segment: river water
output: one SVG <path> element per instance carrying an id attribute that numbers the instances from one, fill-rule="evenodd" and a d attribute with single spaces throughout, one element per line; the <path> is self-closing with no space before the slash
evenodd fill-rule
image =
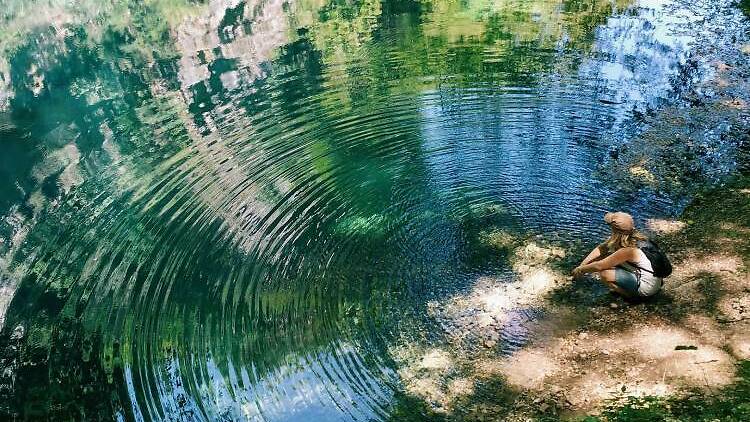
<path id="1" fill-rule="evenodd" d="M 680 101 L 683 93 L 711 72 L 699 56 L 705 37 L 730 44 L 733 36 L 716 28 L 740 28 L 744 17 L 723 1 L 615 0 L 383 1 L 373 0 L 129 1 L 33 2 L 5 0 L 0 41 L 0 257 L 3 323 L 0 341 L 0 411 L 4 418 L 70 420 L 387 420 L 413 403 L 404 389 L 394 351 L 405 344 L 436 341 L 440 334 L 427 316 L 426 305 L 470 288 L 478 278 L 489 276 L 512 282 L 517 278 L 505 258 L 482 242 L 493 233 L 539 238 L 578 253 L 607 232 L 600 219 L 606 210 L 623 209 L 639 220 L 674 217 L 689 197 L 683 193 L 732 171 L 732 148 L 719 146 L 701 151 L 724 154 L 717 168 L 703 168 L 694 183 L 676 190 L 638 163 L 623 163 L 616 158 L 643 129 L 643 116 Z M 527 341 L 523 328 L 504 334 L 497 353 L 511 353 Z"/>

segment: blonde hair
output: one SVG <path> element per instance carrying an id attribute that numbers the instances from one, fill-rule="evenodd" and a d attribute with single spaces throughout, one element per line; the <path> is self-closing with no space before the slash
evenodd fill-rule
<path id="1" fill-rule="evenodd" d="M 600 246 L 608 255 L 622 248 L 636 247 L 638 242 L 647 240 L 648 238 L 644 235 L 636 230 L 628 231 L 622 231 L 612 228 L 612 233 L 608 240 L 607 240 Z"/>

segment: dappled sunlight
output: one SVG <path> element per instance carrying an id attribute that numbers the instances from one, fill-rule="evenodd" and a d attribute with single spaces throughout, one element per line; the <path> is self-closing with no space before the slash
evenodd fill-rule
<path id="1" fill-rule="evenodd" d="M 741 110 L 745 110 L 749 107 L 747 107 L 747 102 L 740 98 L 736 98 L 732 99 L 721 100 L 720 104 L 725 107 L 730 108 Z"/>
<path id="2" fill-rule="evenodd" d="M 701 383 L 705 382 L 712 386 L 722 385 L 731 382 L 731 375 L 734 371 L 730 356 L 719 348 L 703 342 L 702 338 L 696 338 L 696 335 L 680 328 L 660 324 L 635 327 L 627 332 L 616 336 L 615 346 L 621 349 L 631 349 L 643 359 L 652 362 L 668 371 L 673 371 L 666 374 L 666 378 L 678 378 L 683 377 L 696 383 Z M 713 369 L 711 380 L 705 377 L 693 364 L 716 363 Z M 695 347 L 695 350 L 677 350 L 682 346 Z M 726 369 L 725 373 L 720 373 L 719 369 Z"/>
<path id="3" fill-rule="evenodd" d="M 736 222 L 730 222 L 724 221 L 717 226 L 723 231 L 733 232 L 737 232 L 745 234 L 750 234 L 750 229 L 741 226 Z"/>
<path id="4" fill-rule="evenodd" d="M 640 165 L 636 165 L 629 168 L 630 175 L 639 180 L 646 183 L 651 184 L 656 183 L 656 178 L 652 172 L 644 167 Z"/>
<path id="5" fill-rule="evenodd" d="M 550 246 L 541 246 L 534 242 L 530 242 L 513 250 L 510 259 L 516 276 L 510 280 L 502 276 L 495 277 L 483 276 L 478 278 L 468 292 L 456 295 L 444 301 L 432 301 L 427 304 L 428 315 L 442 323 L 447 338 L 458 345 L 467 339 L 472 339 L 483 344 L 488 348 L 493 348 L 508 323 L 515 319 L 522 318 L 525 311 L 543 305 L 545 296 L 566 280 L 566 275 L 552 267 L 553 262 L 565 257 L 565 252 L 561 248 Z"/>
<path id="6" fill-rule="evenodd" d="M 503 354 L 508 340 L 525 342 L 529 332 L 537 323 L 536 312 L 546 306 L 546 296 L 568 280 L 568 276 L 554 266 L 566 257 L 565 249 L 532 241 L 521 243 L 506 233 L 489 233 L 482 236 L 496 247 L 506 248 L 515 245 L 508 256 L 515 274 L 510 278 L 505 275 L 478 277 L 468 291 L 445 300 L 427 302 L 427 314 L 439 324 L 444 340 L 443 346 L 421 349 L 416 346 L 394 348 L 393 353 L 399 365 L 399 376 L 407 392 L 424 400 L 434 412 L 449 413 L 456 399 L 473 395 L 476 382 L 497 377 L 507 378 L 510 384 L 531 388 L 543 380 L 546 375 L 560 370 L 559 363 L 540 352 L 530 352 L 522 349 L 515 355 L 525 359 L 524 364 L 516 366 L 496 356 Z M 460 368 L 452 356 L 463 356 Z"/>
<path id="7" fill-rule="evenodd" d="M 550 292 L 561 279 L 560 275 L 548 269 L 543 268 L 539 268 L 522 275 L 521 282 L 522 290 L 526 295 L 526 299 L 530 299 L 532 300 L 536 297 Z"/>
<path id="8" fill-rule="evenodd" d="M 560 392 L 571 409 L 590 411 L 606 400 L 624 396 L 662 396 L 676 393 L 687 387 L 714 389 L 727 385 L 734 380 L 734 359 L 714 339 L 709 341 L 693 332 L 664 323 L 639 324 L 623 331 L 601 334 L 574 331 L 523 349 L 507 357 L 482 356 L 471 360 L 473 367 L 466 369 L 462 377 L 448 381 L 452 366 L 448 364 L 443 367 L 428 365 L 431 369 L 415 376 L 415 370 L 405 370 L 402 375 L 409 392 L 432 403 L 440 403 L 439 409 L 447 410 L 455 397 L 471 395 L 476 381 L 499 378 L 515 389 L 541 395 L 554 391 Z M 445 353 L 432 350 L 420 360 L 445 363 Z"/>
<path id="9" fill-rule="evenodd" d="M 450 397 L 455 397 L 471 395 L 474 391 L 474 380 L 467 378 L 460 378 L 452 380 L 448 385 L 447 391 Z"/>
<path id="10" fill-rule="evenodd" d="M 398 374 L 404 388 L 407 393 L 428 403 L 434 411 L 443 413 L 450 411 L 453 404 L 459 397 L 470 395 L 474 392 L 474 383 L 473 379 L 462 377 L 456 367 L 455 360 L 447 350 L 436 348 L 431 348 L 420 351 L 413 348 L 404 354 L 406 349 L 401 349 L 397 359 L 402 359 Z"/>
<path id="11" fill-rule="evenodd" d="M 548 376 L 558 373 L 562 370 L 561 362 L 545 350 L 527 349 L 518 352 L 508 359 L 489 359 L 480 361 L 477 367 L 477 372 L 480 377 L 501 376 L 511 385 L 519 388 L 528 389 L 542 389 L 546 387 L 545 380 Z"/>
<path id="12" fill-rule="evenodd" d="M 524 272 L 529 267 L 544 265 L 552 263 L 554 261 L 565 258 L 566 254 L 565 250 L 561 247 L 550 245 L 539 245 L 538 243 L 531 241 L 520 247 L 515 250 L 512 259 L 515 271 L 520 272 Z"/>
<path id="13" fill-rule="evenodd" d="M 514 305 L 509 297 L 505 293 L 504 289 L 497 288 L 486 292 L 481 296 L 481 300 L 485 308 L 490 312 L 496 311 L 497 312 L 501 312 L 510 308 Z"/>
<path id="14" fill-rule="evenodd" d="M 735 324 L 731 324 L 727 329 L 728 333 L 727 344 L 730 351 L 737 359 L 750 359 L 750 321 L 744 321 Z"/>
<path id="15" fill-rule="evenodd" d="M 675 268 L 673 274 L 673 278 L 689 280 L 694 278 L 700 274 L 706 272 L 718 274 L 727 273 L 736 273 L 743 267 L 743 258 L 737 255 L 730 255 L 712 254 L 705 256 L 693 253 L 685 257 Z M 670 288 L 670 285 L 666 285 L 665 288 Z"/>
<path id="16" fill-rule="evenodd" d="M 9 182 L 0 188 L 0 420 L 158 419 L 231 420 L 548 420 L 567 412 L 602 409 L 613 396 L 678 394 L 685 389 L 718 390 L 733 380 L 735 359 L 750 356 L 750 280 L 746 274 L 750 231 L 743 219 L 750 192 L 737 183 L 728 201 L 700 193 L 704 186 L 725 186 L 726 177 L 747 166 L 747 59 L 738 50 L 750 37 L 750 21 L 740 25 L 727 0 L 692 4 L 679 0 L 418 0 L 260 0 L 36 1 L 11 0 L 0 37 L 0 176 Z M 619 298 L 595 273 L 573 279 L 571 269 L 611 231 L 602 219 L 605 210 L 625 210 L 659 239 L 677 268 L 663 293 L 647 300 Z M 681 212 L 691 198 L 707 206 L 710 223 Z"/>
<path id="17" fill-rule="evenodd" d="M 646 222 L 646 226 L 648 229 L 650 231 L 660 235 L 670 234 L 674 234 L 679 232 L 683 230 L 687 225 L 685 222 L 677 220 L 653 219 L 648 219 Z"/>
<path id="18" fill-rule="evenodd" d="M 437 411 L 449 413 L 456 398 L 477 394 L 472 386 L 497 378 L 521 395 L 517 398 L 532 407 L 543 404 L 568 413 L 594 412 L 609 400 L 625 397 L 666 397 L 693 389 L 714 392 L 734 382 L 736 360 L 750 357 L 750 331 L 744 319 L 750 308 L 750 280 L 745 276 L 743 256 L 730 253 L 709 253 L 688 249 L 675 265 L 675 272 L 666 285 L 664 294 L 671 298 L 675 314 L 626 305 L 621 311 L 618 306 L 602 306 L 588 313 L 588 321 L 579 319 L 569 307 L 549 302 L 550 294 L 568 286 L 568 276 L 556 268 L 567 253 L 558 247 L 528 241 L 510 250 L 509 258 L 515 274 L 512 280 L 502 277 L 479 277 L 468 291 L 442 302 L 429 302 L 428 314 L 442 324 L 446 340 L 444 351 L 433 350 L 411 358 L 412 366 L 422 369 L 400 372 L 409 392 L 428 401 Z M 505 351 L 499 346 L 512 318 L 518 315 L 520 309 L 545 309 L 539 316 L 522 323 L 526 338 L 535 339 L 519 349 Z M 649 230 L 665 235 L 680 235 L 688 228 L 684 221 L 655 219 L 648 222 Z M 472 356 L 457 369 L 450 360 L 451 356 Z"/>
<path id="19" fill-rule="evenodd" d="M 750 291 L 746 290 L 735 293 L 726 295 L 719 300 L 717 304 L 717 309 L 725 318 L 725 322 L 733 322 L 750 319 Z"/>
<path id="20" fill-rule="evenodd" d="M 497 229 L 495 230 L 482 231 L 479 235 L 479 240 L 481 244 L 498 250 L 502 250 L 512 248 L 519 240 L 511 233 L 506 230 Z"/>
<path id="21" fill-rule="evenodd" d="M 745 318 L 750 310 L 746 289 L 750 288 L 750 281 L 743 270 L 745 264 L 743 259 L 740 255 L 717 254 L 697 254 L 693 253 L 687 255 L 681 262 L 676 265 L 673 275 L 665 286 L 665 290 L 680 304 L 699 308 L 719 313 L 719 318 L 734 320 Z"/>
<path id="22" fill-rule="evenodd" d="M 419 368 L 422 369 L 432 370 L 449 371 L 453 366 L 453 360 L 447 352 L 439 349 L 431 349 L 422 358 L 419 363 Z"/>
<path id="23" fill-rule="evenodd" d="M 565 385 L 566 396 L 577 409 L 592 409 L 602 401 L 623 395 L 636 396 L 659 396 L 673 393 L 683 387 L 698 387 L 717 388 L 733 382 L 734 362 L 731 356 L 720 348 L 704 342 L 693 333 L 665 324 L 640 324 L 621 332 L 617 331 L 606 334 L 578 333 L 574 332 L 544 344 L 521 351 L 505 359 L 481 365 L 483 372 L 502 377 L 518 388 L 542 392 L 554 385 Z M 684 347 L 696 350 L 677 350 Z"/>
<path id="24" fill-rule="evenodd" d="M 727 331 L 733 330 L 729 324 L 745 320 L 750 316 L 750 279 L 744 271 L 745 261 L 740 255 L 716 254 L 699 254 L 691 253 L 676 265 L 674 274 L 665 287 L 665 291 L 674 299 L 675 303 L 688 309 L 698 310 L 709 314 L 693 314 L 686 316 L 683 323 L 694 332 L 701 333 L 704 339 L 713 334 L 714 344 L 720 347 L 725 345 Z"/>
<path id="25" fill-rule="evenodd" d="M 704 314 L 689 314 L 680 321 L 680 327 L 690 332 L 700 335 L 701 341 L 712 346 L 722 348 L 726 341 L 726 326 L 717 322 L 715 318 L 709 316 Z"/>
<path id="26" fill-rule="evenodd" d="M 441 301 L 431 301 L 427 303 L 427 314 L 439 324 L 444 340 L 443 346 L 422 348 L 415 345 L 394 347 L 391 352 L 400 367 L 398 374 L 407 392 L 412 395 L 423 399 L 435 412 L 448 412 L 456 398 L 473 394 L 475 381 L 501 375 L 511 377 L 522 385 L 530 385 L 557 369 L 556 363 L 550 360 L 545 362 L 534 360 L 535 355 L 543 359 L 542 354 L 528 355 L 528 366 L 514 367 L 508 366 L 507 361 L 494 357 L 505 340 L 524 341 L 529 331 L 536 323 L 535 310 L 545 307 L 545 297 L 568 278 L 553 266 L 567 255 L 562 248 L 530 241 L 514 247 L 509 257 L 515 274 L 510 280 L 507 276 L 482 276 L 477 278 L 471 288 L 466 292 Z M 463 367 L 459 368 L 453 356 L 462 356 Z M 502 245 L 509 245 L 504 234 Z M 518 355 L 527 356 L 523 350 Z M 472 356 L 470 360 L 464 358 Z"/>

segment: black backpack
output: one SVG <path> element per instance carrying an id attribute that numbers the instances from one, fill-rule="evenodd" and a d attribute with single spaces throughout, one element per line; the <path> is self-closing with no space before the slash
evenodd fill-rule
<path id="1" fill-rule="evenodd" d="M 649 271 L 643 268 L 639 267 L 638 268 L 651 273 L 655 276 L 661 278 L 668 277 L 672 272 L 672 265 L 665 253 L 663 252 L 655 242 L 651 240 L 646 240 L 648 241 L 639 242 L 638 247 L 646 256 L 652 265 L 653 271 Z"/>

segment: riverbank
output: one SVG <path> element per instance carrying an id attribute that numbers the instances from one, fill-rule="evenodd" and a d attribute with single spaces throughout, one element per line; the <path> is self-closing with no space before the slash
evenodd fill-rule
<path id="1" fill-rule="evenodd" d="M 680 267 L 674 278 L 665 289 L 665 297 L 672 300 L 661 300 L 643 314 L 671 315 L 672 324 L 684 323 L 692 344 L 674 351 L 693 358 L 692 364 L 702 369 L 705 384 L 699 382 L 685 385 L 675 394 L 668 397 L 623 395 L 616 400 L 605 405 L 603 416 L 611 421 L 660 420 L 707 420 L 738 421 L 750 419 L 750 265 L 750 178 L 743 177 L 724 187 L 713 190 L 699 197 L 684 213 L 678 230 L 665 236 L 665 245 L 675 251 Z M 719 386 L 710 384 L 723 369 L 721 359 L 705 359 L 697 343 L 707 344 L 709 350 L 715 346 L 728 357 L 733 365 L 730 383 Z"/>
<path id="2" fill-rule="evenodd" d="M 505 362 L 510 382 L 524 390 L 532 392 L 533 402 L 541 401 L 548 410 L 543 415 L 579 416 L 604 414 L 607 420 L 641 420 L 649 414 L 674 417 L 678 420 L 745 420 L 750 414 L 750 408 L 726 405 L 750 402 L 748 391 L 748 360 L 750 356 L 750 228 L 750 179 L 744 177 L 726 186 L 710 190 L 696 199 L 677 221 L 649 221 L 649 226 L 672 256 L 676 272 L 667 279 L 663 292 L 653 300 L 643 303 L 630 303 L 607 294 L 591 295 L 593 286 L 586 282 L 575 283 L 560 289 L 551 296 L 551 301 L 557 306 L 552 318 L 564 318 L 572 313 L 578 317 L 574 327 L 551 335 Z M 696 413 L 694 407 L 700 401 L 703 412 Z"/>
<path id="3" fill-rule="evenodd" d="M 508 259 L 516 281 L 508 283 L 507 277 L 480 277 L 469 291 L 427 305 L 427 313 L 439 330 L 443 340 L 397 348 L 393 352 L 411 411 L 404 413 L 397 407 L 395 415 L 410 416 L 415 410 L 435 420 L 667 420 L 747 420 L 750 416 L 750 220 L 750 179 L 747 175 L 750 90 L 748 79 L 750 45 L 735 44 L 732 50 L 716 52 L 701 60 L 710 64 L 712 74 L 684 96 L 686 100 L 644 117 L 644 131 L 616 154 L 612 163 L 615 181 L 675 193 L 696 185 L 697 174 L 733 181 L 709 188 L 694 197 L 679 218 L 672 220 L 647 220 L 646 229 L 661 243 L 672 259 L 676 270 L 657 297 L 642 303 L 630 303 L 607 292 L 595 279 L 572 282 L 568 273 L 586 251 L 581 245 L 554 244 L 537 237 L 526 238 L 500 230 L 482 234 L 481 241 Z M 735 148 L 736 154 L 716 149 L 715 133 Z M 505 338 L 523 338 L 527 343 L 508 348 Z M 714 151 L 704 163 L 698 150 Z M 697 168 L 694 175 L 684 169 Z"/>
<path id="4" fill-rule="evenodd" d="M 676 269 L 657 298 L 636 304 L 610 294 L 593 279 L 572 282 L 566 272 L 576 259 L 559 248 L 527 241 L 513 241 L 507 236 L 494 236 L 497 248 L 511 248 L 510 255 L 521 281 L 508 285 L 484 277 L 474 290 L 441 303 L 428 304 L 429 312 L 446 335 L 445 345 L 400 352 L 402 368 L 400 372 L 410 404 L 419 403 L 421 412 L 434 420 L 640 420 L 649 416 L 661 420 L 669 416 L 682 420 L 746 420 L 750 415 L 750 284 L 750 178 L 744 177 L 698 196 L 678 220 L 649 220 L 648 227 L 672 257 Z M 509 329 L 516 329 L 524 324 L 530 342 L 511 353 L 499 348 L 497 340 Z M 519 322 L 520 309 L 535 309 L 541 317 Z"/>

